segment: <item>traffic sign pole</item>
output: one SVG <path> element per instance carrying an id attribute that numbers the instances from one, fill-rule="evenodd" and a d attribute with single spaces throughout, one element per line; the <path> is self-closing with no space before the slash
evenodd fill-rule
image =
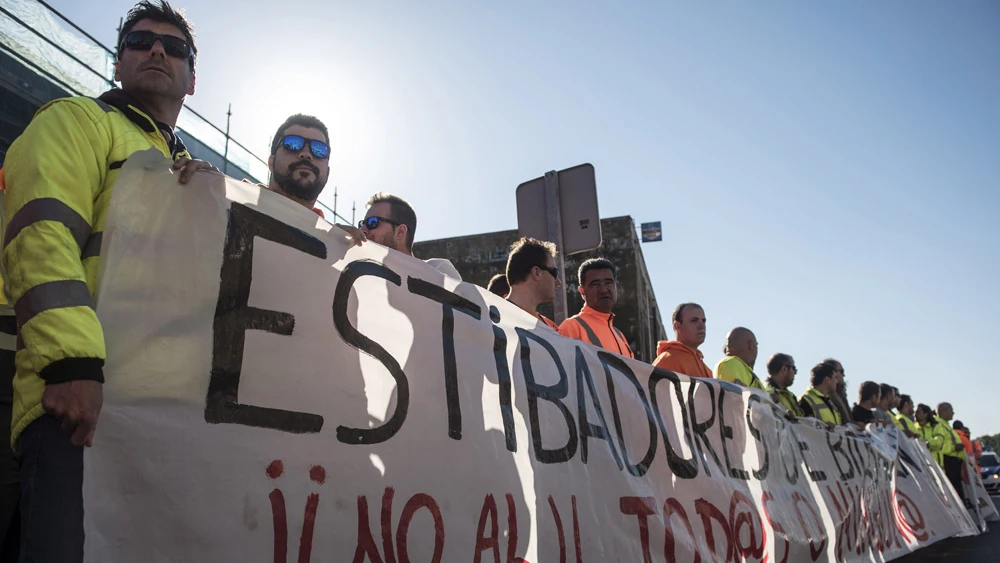
<path id="1" fill-rule="evenodd" d="M 561 324 L 567 317 L 567 307 L 565 265 L 561 211 L 558 174 L 555 170 L 545 173 L 544 179 L 547 226 L 547 240 L 556 244 L 557 252 L 554 260 L 555 266 L 558 271 L 561 285 L 557 290 L 553 304 L 554 320 L 556 324 Z"/>

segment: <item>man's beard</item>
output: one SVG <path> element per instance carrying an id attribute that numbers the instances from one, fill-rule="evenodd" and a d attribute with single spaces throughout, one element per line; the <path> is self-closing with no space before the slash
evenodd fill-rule
<path id="1" fill-rule="evenodd" d="M 388 248 L 395 248 L 394 239 L 394 228 L 377 236 L 371 237 L 372 241 L 387 247 Z"/>
<path id="2" fill-rule="evenodd" d="M 289 167 L 287 175 L 276 171 L 274 173 L 274 179 L 279 188 L 287 195 L 306 201 L 313 201 L 317 199 L 325 186 L 326 180 L 320 176 L 319 169 L 314 165 L 308 162 L 299 162 Z M 302 167 L 309 169 L 313 174 L 315 179 L 311 181 L 302 180 L 298 180 L 294 177 L 296 170 Z"/>

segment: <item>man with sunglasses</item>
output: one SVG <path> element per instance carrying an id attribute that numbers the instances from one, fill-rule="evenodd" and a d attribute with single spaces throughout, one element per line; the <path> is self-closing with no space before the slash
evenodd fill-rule
<path id="1" fill-rule="evenodd" d="M 328 129 L 317 117 L 301 114 L 295 114 L 287 119 L 277 130 L 271 144 L 271 154 L 268 160 L 268 166 L 271 173 L 268 189 L 280 194 L 312 210 L 321 216 L 322 212 L 315 207 L 317 199 L 327 183 L 330 171 L 329 164 L 330 151 Z"/>
<path id="2" fill-rule="evenodd" d="M 356 230 L 348 226 L 337 225 L 350 232 L 357 243 L 369 240 L 411 256 L 416 228 L 416 215 L 411 205 L 401 197 L 382 192 L 373 195 L 366 204 L 368 208 L 364 219 L 360 221 Z M 446 276 L 461 280 L 461 275 L 449 260 L 440 258 L 431 258 L 424 261 Z"/>
<path id="3" fill-rule="evenodd" d="M 4 175 L 7 226 L 3 249 L 4 282 L 19 326 L 11 438 L 20 455 L 22 526 L 22 561 L 75 562 L 83 560 L 83 446 L 91 446 L 101 408 L 105 343 L 93 300 L 103 230 L 117 173 L 132 153 L 154 147 L 173 161 L 182 183 L 197 169 L 212 168 L 206 163 L 191 160 L 174 129 L 186 95 L 193 95 L 196 51 L 189 22 L 165 2 L 140 2 L 129 12 L 119 34 L 115 78 L 122 85 L 94 99 L 81 97 L 56 100 L 42 107 L 6 155 Z"/>
<path id="4" fill-rule="evenodd" d="M 790 415 L 801 418 L 804 414 L 799 404 L 796 397 L 790 388 L 798 371 L 792 356 L 782 353 L 776 353 L 767 361 L 767 368 L 769 376 L 765 390 L 771 395 L 772 399 L 786 409 Z"/>
<path id="5" fill-rule="evenodd" d="M 541 241 L 528 237 L 523 237 L 513 243 L 510 249 L 506 269 L 506 275 L 510 288 L 507 300 L 513 303 L 536 318 L 550 328 L 558 332 L 558 326 L 551 320 L 537 312 L 537 307 L 543 303 L 552 302 L 561 285 L 558 276 L 558 270 L 555 266 L 554 259 L 556 248 L 552 242 Z"/>

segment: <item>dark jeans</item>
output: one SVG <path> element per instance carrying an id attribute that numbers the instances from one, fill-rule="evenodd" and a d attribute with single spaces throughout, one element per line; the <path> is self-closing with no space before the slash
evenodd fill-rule
<path id="1" fill-rule="evenodd" d="M 943 455 L 944 471 L 948 479 L 956 491 L 960 499 L 965 500 L 965 496 L 962 481 L 962 469 L 964 461 L 956 457 L 948 455 Z"/>
<path id="2" fill-rule="evenodd" d="M 83 559 L 84 532 L 83 527 L 83 448 L 72 445 L 69 434 L 62 430 L 60 421 L 49 415 L 44 415 L 29 425 L 20 435 L 21 494 L 21 563 L 81 563 Z"/>

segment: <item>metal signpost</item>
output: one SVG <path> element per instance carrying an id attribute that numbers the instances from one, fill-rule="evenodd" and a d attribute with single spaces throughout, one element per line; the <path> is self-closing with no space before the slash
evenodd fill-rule
<path id="1" fill-rule="evenodd" d="M 567 318 L 565 256 L 598 248 L 602 241 L 594 168 L 591 164 L 583 164 L 566 170 L 547 172 L 544 176 L 521 184 L 516 191 L 518 225 L 519 235 L 554 242 L 557 248 L 557 254 L 554 260 L 562 286 L 554 301 L 554 321 L 558 324 Z"/>

